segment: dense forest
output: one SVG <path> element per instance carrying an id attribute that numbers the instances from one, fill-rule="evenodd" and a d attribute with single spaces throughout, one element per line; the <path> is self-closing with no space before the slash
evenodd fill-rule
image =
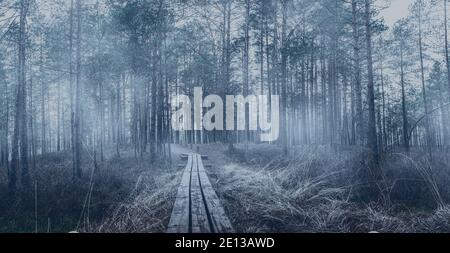
<path id="1" fill-rule="evenodd" d="M 0 231 L 27 231 L 152 232 L 165 230 L 180 176 L 177 166 L 179 154 L 189 149 L 216 157 L 208 174 L 236 230 L 242 232 L 368 231 L 375 230 L 391 232 L 450 231 L 450 186 L 450 72 L 447 9 L 447 0 L 410 0 L 409 14 L 392 25 L 386 24 L 382 12 L 391 5 L 389 0 L 58 0 L 0 0 L 0 197 Z M 204 95 L 280 95 L 280 135 L 277 141 L 262 143 L 259 130 L 230 131 L 174 130 L 171 124 L 172 111 L 171 98 L 178 94 L 193 96 L 194 87 L 202 87 Z"/>

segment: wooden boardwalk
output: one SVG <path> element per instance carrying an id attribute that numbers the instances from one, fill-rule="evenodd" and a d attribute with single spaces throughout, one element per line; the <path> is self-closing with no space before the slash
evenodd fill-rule
<path id="1" fill-rule="evenodd" d="M 224 211 L 205 171 L 202 159 L 207 159 L 207 157 L 203 157 L 198 154 L 182 154 L 182 158 L 187 159 L 187 163 L 184 170 L 172 212 L 167 232 L 170 233 L 226 233 L 233 232 L 232 226 Z"/>

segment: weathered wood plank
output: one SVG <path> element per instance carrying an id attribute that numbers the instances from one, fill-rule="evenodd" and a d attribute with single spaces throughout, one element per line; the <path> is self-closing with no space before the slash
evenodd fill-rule
<path id="1" fill-rule="evenodd" d="M 175 202 L 172 211 L 167 231 L 169 233 L 186 233 L 190 232 L 190 181 L 193 161 L 192 156 L 189 156 L 186 166 L 183 172 L 182 178 L 177 193 Z"/>
<path id="2" fill-rule="evenodd" d="M 197 155 L 193 153 L 192 157 L 193 163 L 191 177 L 191 204 L 192 226 L 192 233 L 208 233 L 212 231 L 208 222 L 208 218 L 202 194 L 198 173 L 198 162 Z"/>
<path id="3" fill-rule="evenodd" d="M 234 230 L 222 206 L 216 193 L 213 188 L 207 175 L 203 165 L 202 160 L 198 154 L 197 156 L 198 166 L 198 170 L 201 184 L 204 196 L 206 206 L 209 212 L 210 222 L 212 227 L 211 230 L 217 233 L 230 233 L 234 231 Z"/>
<path id="4" fill-rule="evenodd" d="M 170 233 L 210 233 L 212 232 L 221 233 L 234 232 L 233 228 L 210 182 L 203 165 L 202 161 L 203 157 L 198 154 L 191 153 L 186 155 L 187 163 L 183 173 L 180 185 L 177 194 L 167 232 Z"/>

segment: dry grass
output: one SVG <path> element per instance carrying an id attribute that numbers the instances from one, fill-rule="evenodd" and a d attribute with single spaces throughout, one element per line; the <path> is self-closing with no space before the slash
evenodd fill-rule
<path id="1" fill-rule="evenodd" d="M 103 221 L 93 232 L 106 232 L 123 233 L 146 232 L 164 232 L 169 221 L 171 212 L 175 198 L 180 176 L 180 173 L 166 173 L 161 175 L 155 179 L 147 178 L 151 175 L 142 175 L 143 179 L 139 180 L 134 189 L 143 188 L 141 191 L 134 190 L 132 195 L 130 196 L 130 200 L 119 205 L 108 218 Z"/>
<path id="2" fill-rule="evenodd" d="M 450 177 L 449 161 L 446 154 L 436 152 L 433 161 L 419 152 L 413 152 L 409 155 L 395 153 L 385 157 L 383 164 L 389 202 L 367 202 L 362 198 L 367 182 L 360 179 L 360 173 L 367 169 L 366 158 L 363 150 L 323 146 L 294 148 L 289 157 L 284 156 L 275 145 L 253 145 L 246 151 L 239 145 L 234 152 L 227 152 L 225 145 L 215 144 L 200 147 L 200 152 L 209 155 L 210 159 L 207 163 L 214 165 L 209 174 L 211 181 L 219 196 L 233 225 L 237 232 L 365 232 L 373 231 L 384 232 L 450 232 L 450 188 L 448 184 Z M 152 163 L 146 159 L 135 159 L 132 153 L 122 152 L 121 157 L 110 157 L 95 170 L 91 161 L 87 159 L 83 165 L 84 171 L 83 179 L 75 183 L 71 181 L 70 155 L 61 153 L 41 157 L 33 174 L 34 182 L 38 184 L 36 193 L 7 205 L 0 205 L 0 231 L 31 232 L 67 232 L 73 230 L 84 232 L 164 232 L 167 227 L 182 171 L 170 169 L 165 163 Z M 5 174 L 0 173 L 0 196 L 6 196 Z M 37 210 L 34 200 L 37 195 Z"/>
<path id="3" fill-rule="evenodd" d="M 122 150 L 121 157 L 107 155 L 104 162 L 99 161 L 96 169 L 89 153 L 83 155 L 83 178 L 73 181 L 72 176 L 71 157 L 69 153 L 56 153 L 37 157 L 36 169 L 32 171 L 33 185 L 33 191 L 25 194 L 21 192 L 13 203 L 3 202 L 0 206 L 0 231 L 7 232 L 66 232 L 70 231 L 89 232 L 113 232 L 113 226 L 107 222 L 111 221 L 111 216 L 116 210 L 117 231 L 150 232 L 160 231 L 164 221 L 169 214 L 172 203 L 171 191 L 175 186 L 177 173 L 169 169 L 167 164 L 149 161 L 148 157 L 136 159 L 131 151 Z M 126 224 L 126 218 L 119 215 L 131 215 L 148 223 L 147 227 L 138 227 L 130 222 Z M 5 175 L 0 172 L 0 196 L 4 200 L 8 193 Z M 137 208 L 131 212 L 131 207 Z M 131 225 L 127 230 L 126 225 Z M 130 210 L 129 214 L 124 210 Z"/>
<path id="4" fill-rule="evenodd" d="M 214 170 L 210 176 L 215 179 L 213 183 L 235 227 L 238 232 L 367 232 L 371 231 L 386 232 L 450 232 L 450 210 L 441 200 L 431 198 L 431 202 L 439 204 L 437 210 L 421 211 L 419 207 L 406 207 L 394 197 L 389 206 L 383 205 L 377 202 L 361 202 L 355 196 L 363 184 L 355 175 L 364 165 L 364 155 L 360 152 L 353 150 L 338 153 L 325 146 L 310 148 L 299 148 L 288 158 L 284 157 L 276 150 L 257 152 L 258 148 L 247 151 L 237 150 L 242 154 L 228 154 L 233 162 Z M 406 174 L 408 179 L 414 178 L 417 186 L 425 189 L 425 193 L 421 192 L 425 197 L 439 196 L 439 184 L 423 167 L 428 165 L 424 160 L 414 161 L 416 167 L 412 168 L 403 159 L 396 160 L 395 170 L 402 175 Z M 403 181 L 402 177 L 392 178 L 399 175 L 389 171 L 394 168 L 387 166 L 383 169 L 389 175 L 395 175 L 387 178 L 389 182 Z M 398 195 L 408 194 L 409 188 L 403 188 L 397 183 L 391 190 Z M 258 153 L 265 157 L 258 159 Z M 252 156 L 252 160 L 244 159 Z"/>
<path id="5" fill-rule="evenodd" d="M 182 170 L 164 163 L 154 163 L 147 169 L 141 171 L 131 190 L 126 198 L 108 212 L 106 217 L 88 230 L 88 232 L 117 233 L 146 233 L 165 232 L 170 219 L 171 212 L 175 201 L 177 191 L 181 178 Z M 174 146 L 172 149 L 173 166 L 181 162 L 179 156 L 182 153 L 188 152 L 184 147 Z M 118 158 L 118 162 L 124 160 Z"/>

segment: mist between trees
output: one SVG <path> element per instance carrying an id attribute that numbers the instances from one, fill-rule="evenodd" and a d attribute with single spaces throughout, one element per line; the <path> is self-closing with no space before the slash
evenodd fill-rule
<path id="1" fill-rule="evenodd" d="M 185 95 L 178 95 L 173 97 L 171 101 L 172 110 L 175 110 L 171 116 L 172 122 L 172 129 L 176 131 L 190 131 L 194 130 L 199 131 L 221 131 L 225 130 L 230 131 L 261 131 L 259 140 L 263 142 L 272 142 L 277 140 L 279 136 L 279 95 L 271 95 L 270 99 L 265 95 L 259 95 L 258 97 L 249 94 L 246 98 L 241 95 L 234 96 L 226 95 L 226 110 L 224 114 L 224 103 L 220 96 L 211 94 L 203 99 L 203 92 L 201 87 L 194 87 L 194 100 L 192 104 L 189 97 Z M 224 128 L 224 117 L 226 117 L 226 125 Z M 204 112 L 204 107 L 209 109 Z M 193 109 L 193 117 L 191 112 Z M 235 124 L 235 117 L 237 122 Z"/>
<path id="2" fill-rule="evenodd" d="M 8 172 L 8 187 L 12 197 L 18 190 L 33 191 L 30 170 L 36 170 L 36 156 L 69 150 L 72 160 L 72 176 L 74 180 L 83 176 L 82 160 L 90 158 L 84 152 L 89 151 L 95 161 L 104 161 L 104 149 L 113 148 L 119 157 L 123 149 L 131 149 L 136 157 L 148 157 L 152 160 L 171 160 L 171 144 L 203 144 L 217 142 L 226 143 L 231 149 L 238 143 L 261 142 L 261 130 L 249 130 L 249 115 L 245 116 L 244 131 L 195 130 L 173 131 L 171 121 L 172 110 L 170 100 L 172 96 L 184 95 L 192 99 L 195 87 L 202 87 L 205 96 L 215 94 L 224 101 L 226 95 L 254 95 L 279 96 L 279 138 L 270 143 L 282 147 L 285 156 L 297 145 L 329 145 L 338 149 L 347 146 L 364 147 L 371 170 L 370 177 L 379 181 L 384 176 L 379 164 L 387 154 L 415 150 L 433 159 L 433 153 L 449 147 L 450 73 L 448 50 L 446 1 L 414 0 L 409 15 L 391 27 L 385 26 L 380 11 L 389 1 L 357 0 L 197 0 L 179 1 L 157 0 L 71 0 L 65 1 L 43 0 L 6 0 L 0 2 L 0 167 Z M 223 116 L 224 124 L 233 119 Z"/>

